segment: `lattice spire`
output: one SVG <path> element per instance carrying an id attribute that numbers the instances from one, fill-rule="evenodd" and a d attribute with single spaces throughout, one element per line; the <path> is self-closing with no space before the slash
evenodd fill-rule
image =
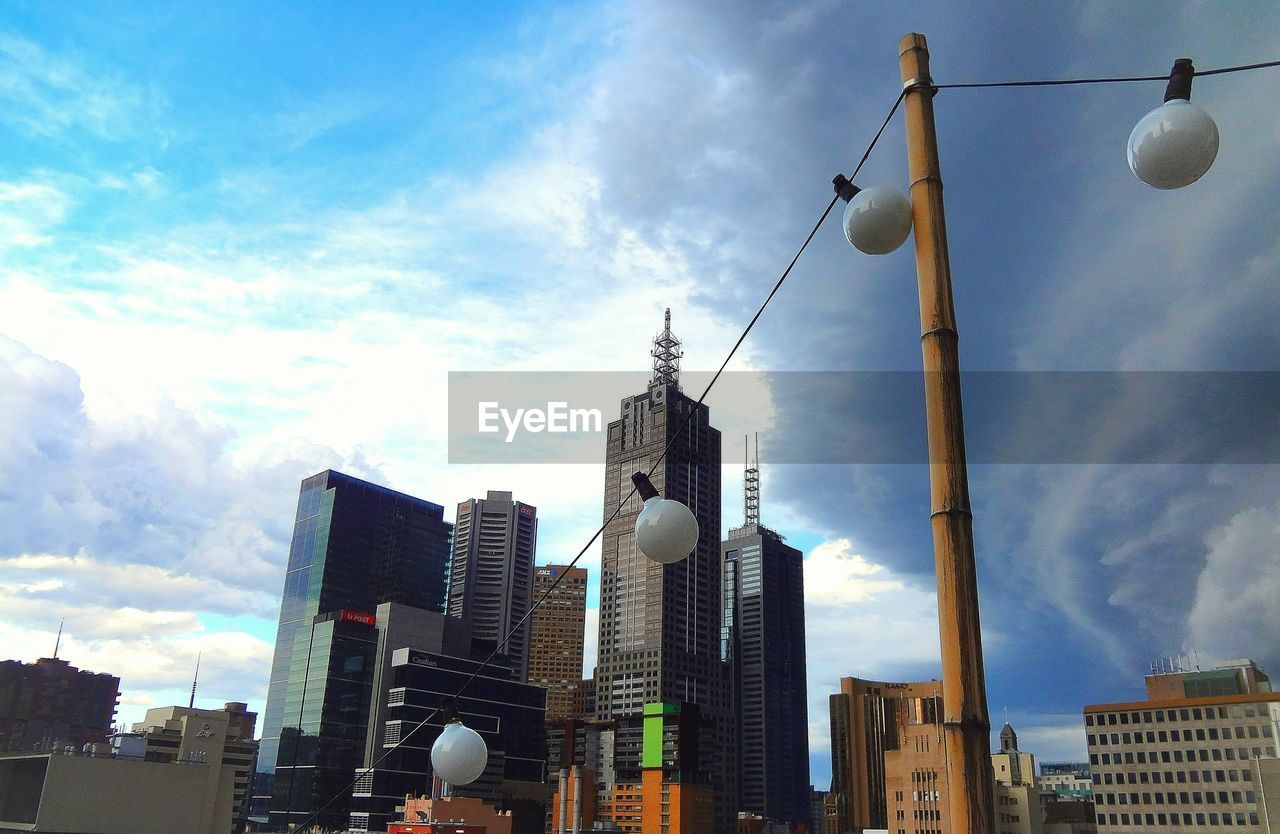
<path id="1" fill-rule="evenodd" d="M 745 526 L 759 525 L 759 496 L 760 482 L 758 444 L 758 432 L 756 438 L 756 451 L 754 464 L 750 463 L 749 455 L 748 438 L 744 437 L 744 496 Z"/>
<path id="2" fill-rule="evenodd" d="M 655 337 L 651 355 L 653 359 L 653 376 L 651 384 L 672 385 L 679 388 L 680 361 L 683 354 L 680 340 L 671 333 L 671 310 L 666 308 L 664 330 Z"/>

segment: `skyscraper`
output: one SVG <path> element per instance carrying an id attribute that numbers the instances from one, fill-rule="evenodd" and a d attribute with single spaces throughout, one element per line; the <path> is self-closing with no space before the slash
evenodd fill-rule
<path id="1" fill-rule="evenodd" d="M 535 568 L 533 595 L 535 601 L 550 592 L 546 599 L 534 612 L 531 618 L 531 629 L 528 682 L 547 689 L 546 716 L 548 720 L 569 718 L 573 713 L 574 693 L 582 677 L 586 590 L 588 574 L 587 569 L 557 565 L 546 565 Z"/>
<path id="2" fill-rule="evenodd" d="M 536 507 L 513 500 L 510 492 L 489 491 L 485 499 L 470 499 L 459 504 L 457 509 L 447 613 L 465 620 L 470 624 L 474 655 L 481 660 L 510 632 L 511 638 L 501 651 L 505 658 L 502 662 L 516 671 L 520 681 L 526 681 L 528 673 L 529 623 L 523 620 L 531 605 L 537 526 Z"/>
<path id="3" fill-rule="evenodd" d="M 759 462 L 745 470 L 745 525 L 732 529 L 721 547 L 723 555 L 724 616 L 721 632 L 722 656 L 731 666 L 735 707 L 738 808 L 778 823 L 809 823 L 810 804 L 803 570 L 803 553 L 785 543 L 781 535 L 759 523 Z"/>
<path id="4" fill-rule="evenodd" d="M 276 826 L 303 820 L 346 786 L 360 762 L 364 746 L 376 636 L 372 611 L 385 601 L 436 611 L 443 611 L 452 525 L 444 521 L 442 506 L 329 470 L 303 480 L 285 578 L 277 638 L 268 691 L 253 799 L 253 819 Z M 347 823 L 346 797 L 331 804 L 317 824 L 339 827 Z"/>
<path id="5" fill-rule="evenodd" d="M 727 666 L 720 660 L 719 633 L 721 616 L 720 495 L 721 434 L 710 425 L 708 408 L 685 395 L 679 386 L 680 341 L 671 333 L 669 309 L 664 330 L 654 339 L 653 375 L 646 391 L 621 401 L 621 417 L 608 426 L 603 516 L 607 519 L 632 490 L 632 473 L 647 472 L 670 447 L 650 477 L 664 497 L 685 502 L 699 522 L 700 536 L 695 550 L 685 559 L 665 566 L 646 559 L 635 546 L 634 525 L 643 501 L 633 493 L 620 513 L 606 525 L 602 538 L 602 575 L 597 676 L 597 717 L 605 719 L 641 714 L 649 703 L 697 703 L 699 733 L 698 760 L 689 777 L 707 779 L 715 795 L 715 831 L 728 832 L 734 828 L 736 807 L 729 726 L 730 693 Z"/>

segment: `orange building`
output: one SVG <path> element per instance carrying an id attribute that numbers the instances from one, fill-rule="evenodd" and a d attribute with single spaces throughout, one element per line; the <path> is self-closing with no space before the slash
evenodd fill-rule
<path id="1" fill-rule="evenodd" d="M 944 791 L 945 787 L 928 786 L 910 775 L 916 770 L 945 774 L 945 761 L 940 741 L 934 742 L 928 733 L 938 731 L 941 685 L 939 681 L 893 683 L 846 677 L 840 680 L 841 692 L 830 696 L 830 712 L 832 743 L 832 783 L 826 806 L 826 831 L 830 834 L 843 834 L 871 829 L 887 829 L 896 834 L 917 831 L 909 822 L 931 823 L 917 830 L 945 829 L 934 822 L 932 811 L 945 808 L 945 803 L 912 808 L 912 793 Z M 889 780 L 892 774 L 901 774 L 905 786 L 890 787 Z M 904 798 L 905 805 L 892 803 L 900 792 Z M 895 819 L 900 810 L 904 818 Z"/>
<path id="2" fill-rule="evenodd" d="M 582 679 L 586 591 L 588 574 L 586 569 L 557 565 L 537 566 L 534 571 L 533 600 L 539 600 L 550 591 L 544 603 L 534 609 L 531 619 L 529 653 L 528 682 L 547 689 L 546 718 L 550 720 L 573 717 L 575 690 Z"/>
<path id="3" fill-rule="evenodd" d="M 895 715 L 897 747 L 884 752 L 885 802 L 888 820 L 888 830 L 897 834 L 944 834 L 950 830 L 948 818 L 948 786 L 945 751 L 941 720 L 941 686 L 935 682 L 936 695 L 904 699 Z"/>
<path id="4" fill-rule="evenodd" d="M 563 775 L 563 783 L 557 778 L 556 785 L 548 811 L 551 822 L 550 828 L 551 834 L 564 834 L 576 830 L 589 831 L 596 817 L 596 782 L 593 772 L 588 768 L 578 765 L 571 765 Z M 565 818 L 563 828 L 560 823 L 561 791 L 562 783 L 564 788 L 564 800 Z"/>

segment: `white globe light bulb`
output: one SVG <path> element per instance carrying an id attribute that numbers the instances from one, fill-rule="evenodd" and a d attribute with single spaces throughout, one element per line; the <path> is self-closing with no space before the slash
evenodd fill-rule
<path id="1" fill-rule="evenodd" d="M 1209 168 L 1215 160 L 1219 145 L 1219 133 L 1215 122 L 1205 111 L 1185 99 L 1174 98 L 1153 110 L 1141 119 L 1132 131 L 1128 144 L 1128 160 L 1132 171 L 1141 181 L 1155 188 L 1166 190 L 1184 187 L 1197 181 Z"/>
<path id="2" fill-rule="evenodd" d="M 912 229 L 912 209 L 909 199 L 895 189 L 884 186 L 875 186 L 860 191 L 849 201 L 844 214 L 844 226 L 846 237 L 853 246 L 864 253 L 874 255 L 889 253 L 899 248 Z"/>
<path id="3" fill-rule="evenodd" d="M 679 501 L 650 497 L 645 501 L 644 506 L 635 523 L 635 533 L 637 546 L 646 557 L 662 564 L 671 564 L 686 558 L 697 545 L 699 532 L 697 520 L 689 508 Z"/>
<path id="4" fill-rule="evenodd" d="M 487 765 L 488 751 L 483 738 L 476 732 L 455 719 L 448 723 L 432 745 L 431 761 L 434 772 L 444 781 L 454 785 L 464 785 L 473 782 L 482 775 Z"/>

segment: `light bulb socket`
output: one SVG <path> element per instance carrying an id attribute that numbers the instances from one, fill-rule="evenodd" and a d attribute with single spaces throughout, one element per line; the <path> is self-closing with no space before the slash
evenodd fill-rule
<path id="1" fill-rule="evenodd" d="M 836 175 L 832 181 L 836 193 L 843 201 L 848 202 L 862 190 L 850 181 L 846 176 L 841 173 Z"/>
<path id="2" fill-rule="evenodd" d="M 1177 99 L 1190 101 L 1192 82 L 1195 72 L 1192 59 L 1188 58 L 1179 58 L 1174 63 L 1164 97 L 1165 102 Z"/>
<path id="3" fill-rule="evenodd" d="M 659 492 L 652 484 L 647 474 L 642 472 L 635 472 L 631 477 L 637 492 L 643 500 L 659 497 Z"/>

